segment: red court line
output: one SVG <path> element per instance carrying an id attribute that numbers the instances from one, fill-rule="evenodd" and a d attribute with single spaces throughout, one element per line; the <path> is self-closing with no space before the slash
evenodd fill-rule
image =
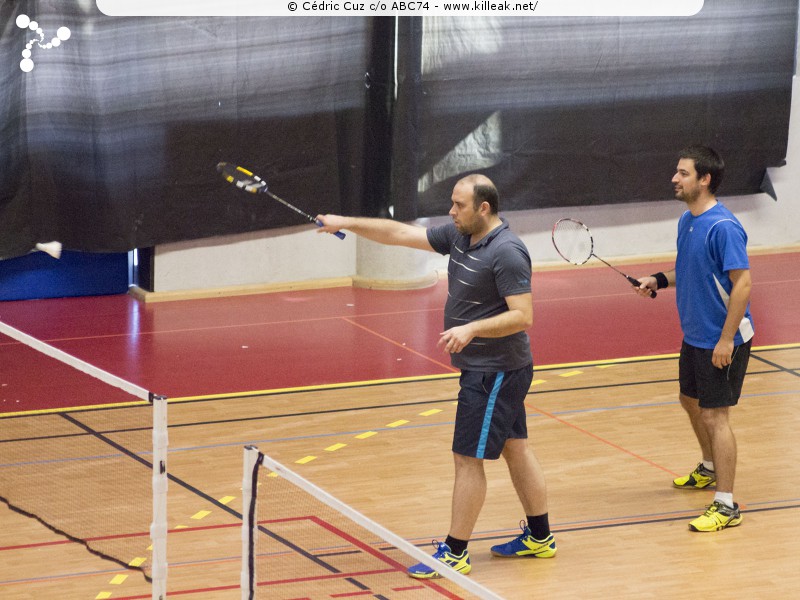
<path id="1" fill-rule="evenodd" d="M 81 544 L 78 542 L 65 538 L 66 539 L 55 540 L 28 544 L 0 547 L 0 552 L 51 546 L 74 544 Z M 167 534 L 174 534 L 222 529 L 237 527 L 241 527 L 241 523 L 216 524 L 215 525 L 191 527 L 184 527 L 168 530 Z M 86 542 L 106 541 L 108 540 L 143 537 L 150 537 L 150 531 L 143 531 L 141 532 L 135 532 L 85 538 Z"/>
<path id="2" fill-rule="evenodd" d="M 164 334 L 187 333 L 228 329 L 236 329 L 265 326 L 312 323 L 342 319 L 356 325 L 349 319 L 354 318 L 364 318 L 405 315 L 416 313 L 424 313 L 428 312 L 441 313 L 442 309 L 410 309 L 399 311 L 389 311 L 359 314 L 351 317 L 336 315 L 298 319 L 285 319 L 221 325 L 207 325 L 148 331 L 137 331 L 120 333 L 46 338 L 40 340 L 49 344 L 59 342 L 82 341 L 100 339 L 122 338 L 137 336 L 156 336 Z M 11 339 L 7 341 L 0 341 L 0 346 L 9 345 L 20 345 L 18 341 Z"/>
<path id="3" fill-rule="evenodd" d="M 393 572 L 405 574 L 406 566 L 359 539 L 347 533 L 325 520 L 315 515 L 306 516 L 298 516 L 277 520 L 273 522 L 308 521 L 326 530 L 369 555 L 388 565 L 388 569 L 368 571 L 356 573 L 340 573 L 318 576 L 313 576 L 276 581 L 264 582 L 258 582 L 257 586 L 273 585 L 348 577 L 354 577 L 373 574 L 380 574 Z M 419 581 L 425 586 L 452 600 L 459 600 L 460 597 L 455 595 L 432 581 Z"/>
<path id="4" fill-rule="evenodd" d="M 7 302 L 0 309 L 4 321 L 40 339 L 54 341 L 63 350 L 138 385 L 172 397 L 201 396 L 455 372 L 435 348 L 446 292 L 446 281 L 423 290 L 387 292 L 346 288 L 145 304 L 124 295 L 118 296 Z M 535 272 L 534 281 L 534 325 L 530 333 L 536 365 L 548 365 L 674 353 L 681 347 L 673 290 L 668 290 L 655 301 L 647 301 L 629 292 L 612 272 L 601 265 Z M 758 346 L 797 342 L 800 335 L 800 313 L 793 308 L 797 288 L 800 252 L 751 256 L 754 283 L 751 301 Z M 85 390 L 92 385 L 84 381 L 70 381 L 57 395 L 42 382 L 32 382 L 25 376 L 31 366 L 21 349 L 8 345 L 0 335 L 0 362 L 8 363 L 8 385 L 0 390 L 0 407 L 14 413 L 53 407 L 84 406 L 99 398 L 104 403 L 117 402 Z M 621 313 L 629 327 L 645 324 L 650 335 L 643 339 L 618 334 Z M 415 351 L 397 342 L 402 332 L 412 338 Z M 658 265 L 645 263 L 630 270 L 653 271 Z M 402 347 L 407 360 L 395 361 L 397 349 Z M 281 364 L 281 369 L 263 369 L 264 364 Z"/>
<path id="5" fill-rule="evenodd" d="M 613 448 L 629 455 L 635 458 L 659 469 L 678 478 L 680 474 L 673 472 L 666 468 L 627 449 L 589 431 L 558 417 L 544 410 L 525 402 L 527 406 L 543 415 L 575 430 Z"/>
<path id="6" fill-rule="evenodd" d="M 300 583 L 304 583 L 349 578 L 363 576 L 387 574 L 388 573 L 400 573 L 397 569 L 392 567 L 388 567 L 383 569 L 377 569 L 353 572 L 343 572 L 312 576 L 291 578 L 280 580 L 263 581 L 256 584 L 259 587 L 273 586 Z"/>
<path id="7" fill-rule="evenodd" d="M 199 588 L 188 590 L 173 590 L 171 588 L 168 592 L 168 596 L 186 595 L 195 594 L 202 594 L 220 591 L 237 590 L 241 588 L 239 584 L 234 585 L 218 586 L 213 587 Z M 152 600 L 152 594 L 145 594 L 143 595 L 128 596 L 120 597 L 116 597 L 115 600 Z"/>
<path id="8" fill-rule="evenodd" d="M 418 356 L 452 372 L 458 372 L 458 370 L 449 365 L 442 363 L 431 358 L 406 346 L 378 333 L 367 327 L 351 320 L 351 318 L 344 317 L 342 320 L 362 329 L 375 336 L 391 344 Z M 395 313 L 399 315 L 404 313 Z"/>

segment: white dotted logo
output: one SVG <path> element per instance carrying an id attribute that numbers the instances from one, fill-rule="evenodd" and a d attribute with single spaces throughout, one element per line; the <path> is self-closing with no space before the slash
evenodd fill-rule
<path id="1" fill-rule="evenodd" d="M 24 72 L 30 72 L 34 67 L 34 63 L 31 57 L 34 43 L 41 49 L 48 50 L 60 46 L 62 42 L 68 40 L 72 34 L 68 27 L 60 27 L 50 42 L 44 43 L 45 35 L 43 31 L 39 26 L 37 21 L 31 20 L 26 14 L 20 14 L 16 20 L 16 25 L 22 29 L 29 29 L 36 34 L 31 40 L 27 42 L 25 49 L 21 53 L 23 58 L 20 62 L 20 69 Z"/>

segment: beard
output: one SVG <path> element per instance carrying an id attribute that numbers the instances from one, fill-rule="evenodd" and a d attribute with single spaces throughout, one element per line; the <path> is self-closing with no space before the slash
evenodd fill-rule
<path id="1" fill-rule="evenodd" d="M 674 188 L 675 198 L 684 202 L 691 203 L 699 197 L 699 190 L 695 190 L 695 193 L 687 192 L 684 188 Z"/>
<path id="2" fill-rule="evenodd" d="M 480 231 L 480 223 L 476 218 L 471 221 L 467 221 L 453 222 L 456 228 L 461 234 L 470 236 Z"/>

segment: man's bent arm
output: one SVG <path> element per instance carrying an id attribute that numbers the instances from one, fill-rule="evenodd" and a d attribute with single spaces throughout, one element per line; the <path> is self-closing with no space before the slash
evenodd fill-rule
<path id="1" fill-rule="evenodd" d="M 443 347 L 444 351 L 450 353 L 458 353 L 476 337 L 495 338 L 508 336 L 527 329 L 532 325 L 533 317 L 532 293 L 526 293 L 505 297 L 508 310 L 492 317 L 471 322 L 464 325 L 453 327 L 442 333 L 438 345 Z"/>
<path id="2" fill-rule="evenodd" d="M 739 269 L 729 271 L 729 276 L 733 284 L 729 298 L 727 316 L 718 342 L 712 356 L 712 363 L 719 368 L 729 365 L 731 361 L 734 344 L 734 338 L 746 311 L 750 298 L 752 283 L 749 269 Z"/>

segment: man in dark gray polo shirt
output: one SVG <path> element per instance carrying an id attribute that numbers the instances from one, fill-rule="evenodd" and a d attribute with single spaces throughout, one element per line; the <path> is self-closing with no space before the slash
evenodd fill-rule
<path id="1" fill-rule="evenodd" d="M 452 449 L 455 463 L 455 478 L 450 529 L 445 542 L 437 544 L 434 558 L 465 575 L 472 570 L 467 546 L 485 499 L 487 487 L 483 461 L 504 458 L 526 517 L 520 524 L 522 533 L 510 542 L 491 547 L 494 556 L 550 558 L 556 554 L 556 545 L 549 526 L 546 486 L 542 470 L 528 443 L 524 401 L 531 384 L 533 371 L 530 343 L 526 330 L 532 325 L 531 262 L 526 247 L 498 214 L 499 202 L 496 187 L 486 176 L 476 174 L 463 177 L 454 187 L 449 214 L 454 222 L 428 229 L 390 220 L 321 215 L 316 218 L 323 224 L 319 231 L 333 233 L 343 228 L 378 243 L 405 246 L 449 255 L 448 276 L 448 298 L 445 308 L 445 326 L 438 343 L 451 357 L 452 364 L 461 370 L 460 387 Z M 422 579 L 439 577 L 437 572 L 421 563 L 408 568 L 409 576 Z"/>

